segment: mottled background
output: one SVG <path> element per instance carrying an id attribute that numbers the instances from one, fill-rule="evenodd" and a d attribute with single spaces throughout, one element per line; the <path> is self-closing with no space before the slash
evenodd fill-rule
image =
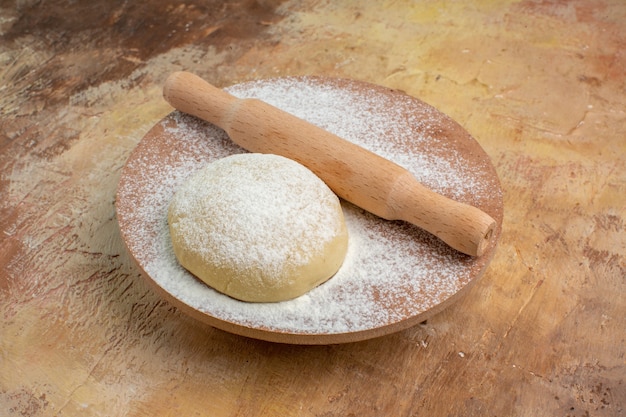
<path id="1" fill-rule="evenodd" d="M 482 0 L 469 4 L 459 1 L 204 1 L 0 1 L 0 411 L 7 416 L 345 416 L 416 415 L 457 416 L 626 416 L 626 3 L 620 0 L 528 1 Z M 462 300 L 420 326 L 389 336 L 355 344 L 310 347 L 272 344 L 231 335 L 196 322 L 169 305 L 148 287 L 127 255 L 116 223 L 114 201 L 119 172 L 130 152 L 150 127 L 172 110 L 161 98 L 161 85 L 170 71 L 191 70 L 221 87 L 248 79 L 297 74 L 349 77 L 404 90 L 452 116 L 478 140 L 493 160 L 504 189 L 505 218 L 500 246 L 486 274 Z"/>

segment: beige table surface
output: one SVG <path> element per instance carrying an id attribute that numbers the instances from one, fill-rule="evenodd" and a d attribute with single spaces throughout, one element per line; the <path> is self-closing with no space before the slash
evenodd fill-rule
<path id="1" fill-rule="evenodd" d="M 55 0 L 47 2 L 0 1 L 0 416 L 621 416 L 626 414 L 626 5 L 622 0 L 530 1 L 480 0 L 472 3 L 457 1 L 232 1 L 148 2 Z M 388 336 L 359 343 L 325 346 L 297 346 L 263 342 L 225 333 L 191 319 L 161 299 L 142 278 L 123 248 L 113 202 L 122 165 L 142 136 L 172 109 L 161 98 L 162 83 L 170 72 L 182 69 L 192 71 L 221 87 L 249 79 L 299 74 L 349 77 L 403 90 L 439 108 L 463 125 L 480 143 L 492 159 L 503 185 L 505 213 L 500 246 L 485 275 L 461 300 L 419 326 Z"/>

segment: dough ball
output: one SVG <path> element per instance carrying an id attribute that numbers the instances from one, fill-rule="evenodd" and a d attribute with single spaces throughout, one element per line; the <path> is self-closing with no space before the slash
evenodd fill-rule
<path id="1" fill-rule="evenodd" d="M 168 221 L 175 255 L 182 266 L 213 288 L 236 299 L 253 302 L 275 302 L 298 297 L 330 278 L 341 267 L 347 251 L 348 235 L 339 199 L 318 176 L 297 162 L 277 155 L 248 153 L 234 155 L 215 161 L 192 175 L 176 192 L 169 206 Z"/>

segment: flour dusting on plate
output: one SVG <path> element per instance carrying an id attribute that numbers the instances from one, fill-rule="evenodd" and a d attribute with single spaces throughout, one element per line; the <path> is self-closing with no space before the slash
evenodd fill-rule
<path id="1" fill-rule="evenodd" d="M 385 221 L 349 203 L 341 201 L 350 237 L 348 253 L 341 269 L 333 278 L 297 299 L 276 303 L 249 303 L 238 301 L 214 291 L 178 265 L 173 252 L 167 225 L 167 208 L 174 191 L 191 174 L 212 161 L 244 150 L 232 143 L 221 129 L 190 116 L 174 112 L 161 122 L 162 137 L 142 141 L 127 163 L 126 171 L 134 174 L 121 183 L 117 198 L 132 200 L 133 210 L 125 210 L 117 215 L 124 217 L 126 243 L 138 262 L 157 284 L 178 300 L 216 319 L 247 327 L 275 332 L 312 335 L 323 335 L 357 332 L 384 327 L 416 316 L 446 301 L 469 283 L 484 266 L 478 260 L 455 251 L 436 238 L 407 223 Z M 250 82 L 229 87 L 228 92 L 242 98 L 259 98 L 391 160 L 407 169 L 422 183 L 434 190 L 462 202 L 480 206 L 491 200 L 501 200 L 501 189 L 490 170 L 491 166 L 485 154 L 471 160 L 455 150 L 463 144 L 447 142 L 440 135 L 442 114 L 407 95 L 381 88 L 363 88 L 364 84 L 346 81 L 334 82 L 313 77 L 299 77 Z M 171 148 L 165 158 L 159 149 L 164 146 Z"/>

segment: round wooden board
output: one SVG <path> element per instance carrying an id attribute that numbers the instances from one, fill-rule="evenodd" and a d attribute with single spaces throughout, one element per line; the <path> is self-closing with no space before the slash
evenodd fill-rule
<path id="1" fill-rule="evenodd" d="M 229 332 L 270 341 L 300 344 L 325 344 L 351 342 L 380 336 L 405 329 L 423 321 L 456 300 L 482 275 L 494 254 L 501 230 L 503 211 L 502 191 L 493 165 L 481 147 L 460 125 L 432 107 L 401 92 L 362 82 L 320 77 L 286 77 L 239 84 L 226 89 L 236 96 L 259 98 L 375 152 L 405 167 L 427 186 L 449 197 L 481 208 L 496 220 L 497 228 L 484 255 L 476 259 L 456 252 L 434 237 L 407 223 L 384 221 L 342 200 L 350 237 L 349 251 L 343 266 L 333 278 L 301 297 L 281 303 L 247 303 L 238 301 L 212 290 L 178 265 L 172 251 L 166 219 L 167 208 L 172 194 L 188 175 L 210 162 L 228 155 L 246 151 L 232 143 L 222 130 L 208 123 L 178 112 L 171 113 L 152 128 L 133 151 L 122 171 L 116 202 L 118 222 L 127 248 L 142 272 L 160 293 L 174 305 L 195 318 Z"/>

